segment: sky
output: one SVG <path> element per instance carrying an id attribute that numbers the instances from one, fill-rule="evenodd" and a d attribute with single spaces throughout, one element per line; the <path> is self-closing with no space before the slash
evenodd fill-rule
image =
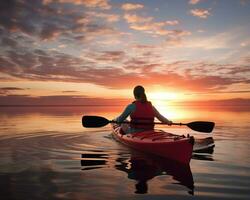
<path id="1" fill-rule="evenodd" d="M 0 2 L 0 104 L 103 104 L 118 104 L 126 99 L 133 99 L 132 92 L 134 86 L 142 84 L 145 88 L 149 99 L 173 102 L 203 101 L 250 102 L 250 0 L 244 0 L 144 0 L 133 0 L 129 1 L 115 0 L 9 0 Z"/>

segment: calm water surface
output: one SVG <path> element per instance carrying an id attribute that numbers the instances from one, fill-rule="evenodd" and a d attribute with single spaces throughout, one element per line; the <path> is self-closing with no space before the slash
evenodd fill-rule
<path id="1" fill-rule="evenodd" d="M 90 200 L 105 199 L 202 199 L 250 199 L 250 191 L 250 107 L 226 107 L 222 108 L 208 107 L 169 107 L 161 109 L 164 114 L 175 122 L 189 122 L 193 120 L 208 120 L 216 122 L 216 127 L 212 135 L 215 141 L 215 148 L 213 154 L 194 155 L 189 166 L 184 167 L 172 162 L 131 150 L 113 140 L 109 126 L 96 129 L 86 129 L 81 126 L 81 115 L 100 115 L 111 119 L 123 110 L 123 107 L 92 106 L 94 107 L 0 107 L 0 199 L 86 199 Z M 179 134 L 190 134 L 198 138 L 210 137 L 212 134 L 199 134 L 184 127 L 163 127 L 159 128 Z"/>

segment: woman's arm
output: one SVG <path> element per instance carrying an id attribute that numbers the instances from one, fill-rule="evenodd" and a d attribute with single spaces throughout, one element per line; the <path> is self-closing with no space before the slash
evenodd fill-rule
<path id="1" fill-rule="evenodd" d="M 173 122 L 169 120 L 159 113 L 159 112 L 153 105 L 154 114 L 155 112 L 155 117 L 160 121 L 169 125 L 173 124 L 171 123 Z"/>
<path id="2" fill-rule="evenodd" d="M 122 114 L 118 117 L 116 119 L 117 122 L 120 123 L 124 121 L 135 109 L 135 107 L 136 109 L 135 104 L 129 104 L 125 109 Z"/>

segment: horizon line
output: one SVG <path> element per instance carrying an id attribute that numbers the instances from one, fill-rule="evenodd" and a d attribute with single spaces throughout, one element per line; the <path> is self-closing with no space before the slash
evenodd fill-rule
<path id="1" fill-rule="evenodd" d="M 87 107 L 87 106 L 91 107 L 98 106 L 98 107 L 105 106 L 113 106 L 115 107 L 120 106 L 124 106 L 124 104 L 118 105 L 111 105 L 99 104 L 83 105 L 27 105 L 23 104 L 25 105 L 20 104 L 16 105 L 12 104 L 14 105 L 0 105 L 0 107 Z M 199 104 L 199 103 L 191 105 L 187 103 L 179 103 L 181 104 L 177 103 L 179 104 L 171 104 L 166 106 L 217 106 L 215 107 L 220 106 L 226 107 L 233 106 L 250 106 L 248 105 L 244 105 L 240 104 L 242 105 L 237 104 L 233 105 L 215 105 Z"/>

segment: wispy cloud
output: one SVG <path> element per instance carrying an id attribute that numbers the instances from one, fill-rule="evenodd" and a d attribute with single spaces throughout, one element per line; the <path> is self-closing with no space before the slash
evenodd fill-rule
<path id="1" fill-rule="evenodd" d="M 144 8 L 144 5 L 143 4 L 129 3 L 125 3 L 123 4 L 122 4 L 121 8 L 126 11 L 130 11 Z"/>
<path id="2" fill-rule="evenodd" d="M 188 31 L 179 29 L 170 29 L 170 26 L 175 26 L 180 24 L 181 23 L 177 20 L 176 20 L 155 21 L 154 17 L 150 16 L 139 16 L 138 14 L 132 13 L 134 14 L 128 13 L 124 13 L 124 18 L 129 25 L 130 28 L 137 31 L 144 32 L 155 37 L 156 36 L 163 36 L 167 37 L 167 40 L 177 40 L 176 38 L 180 39 L 181 37 L 192 34 L 190 33 L 192 32 Z"/>
<path id="3" fill-rule="evenodd" d="M 0 88 L 0 94 L 3 95 L 9 95 L 13 93 L 14 92 L 26 90 L 26 88 L 12 87 L 4 87 Z"/>
<path id="4" fill-rule="evenodd" d="M 199 0 L 190 0 L 189 3 L 190 4 L 194 5 L 199 3 L 201 1 Z"/>
<path id="5" fill-rule="evenodd" d="M 241 28 L 234 28 L 221 32 L 217 32 L 213 34 L 208 34 L 206 33 L 197 35 L 193 35 L 190 37 L 184 39 L 186 40 L 181 40 L 180 43 L 179 47 L 182 48 L 189 48 L 196 49 L 211 50 L 209 51 L 216 50 L 220 50 L 225 51 L 223 57 L 227 58 L 230 58 L 226 56 L 236 56 L 236 53 L 248 48 L 250 43 L 248 39 L 242 40 L 242 38 L 245 38 L 245 30 Z M 245 53 L 241 55 L 244 55 L 248 52 L 246 51 L 244 52 Z M 222 58 L 220 54 L 220 61 L 221 59 Z"/>
<path id="6" fill-rule="evenodd" d="M 222 33 L 217 33 L 219 34 L 204 37 L 200 37 L 190 38 L 183 41 L 182 41 L 181 45 L 182 47 L 191 48 L 211 49 L 224 49 L 229 48 L 230 44 L 234 39 L 236 37 L 229 32 L 224 32 Z"/>
<path id="7" fill-rule="evenodd" d="M 59 106 L 65 106 L 90 105 L 126 105 L 129 101 L 126 99 L 118 99 L 98 98 L 92 98 L 87 96 L 79 95 L 60 95 L 42 96 L 34 97 L 27 95 L 1 95 L 0 93 L 0 105 L 13 105 L 32 106 L 37 105 L 44 106 L 48 105 Z"/>
<path id="8" fill-rule="evenodd" d="M 140 23 L 149 22 L 153 20 L 153 17 L 141 17 L 136 14 L 128 14 L 128 13 L 124 15 L 124 19 L 129 23 Z"/>
<path id="9" fill-rule="evenodd" d="M 88 16 L 101 19 L 104 19 L 109 22 L 115 22 L 119 21 L 120 17 L 119 15 L 115 14 L 111 14 L 99 12 L 90 11 L 92 12 L 87 12 Z"/>
<path id="10" fill-rule="evenodd" d="M 125 52 L 121 51 L 104 51 L 100 52 L 88 52 L 87 55 L 88 58 L 94 61 L 102 61 L 106 63 L 109 62 L 120 62 L 125 59 Z"/>
<path id="11" fill-rule="evenodd" d="M 193 16 L 198 17 L 204 19 L 205 19 L 212 14 L 210 12 L 208 9 L 191 9 L 190 12 Z"/>
<path id="12" fill-rule="evenodd" d="M 179 21 L 177 20 L 169 20 L 157 22 L 154 22 L 154 18 L 152 17 L 143 17 L 139 16 L 136 14 L 126 14 L 125 13 L 124 18 L 130 25 L 130 28 L 134 30 L 145 32 L 149 34 L 164 36 L 176 36 L 180 37 L 181 36 L 189 35 L 192 34 L 188 31 L 182 30 L 170 30 L 166 27 L 170 26 L 174 26 L 179 24 Z"/>
<path id="13" fill-rule="evenodd" d="M 241 47 L 249 47 L 250 45 L 250 39 L 245 39 L 247 40 L 242 41 L 240 44 Z"/>
<path id="14" fill-rule="evenodd" d="M 245 6 L 250 3 L 249 0 L 240 0 L 240 5 Z"/>
<path id="15" fill-rule="evenodd" d="M 16 41 L 11 38 L 7 37 L 3 37 L 1 41 L 1 45 L 3 46 L 12 47 L 16 47 L 18 45 L 17 41 Z"/>
<path id="16" fill-rule="evenodd" d="M 51 3 L 68 3 L 76 5 L 81 5 L 92 8 L 109 9 L 111 8 L 111 5 L 109 4 L 109 0 L 43 0 L 43 4 L 47 5 Z"/>
<path id="17" fill-rule="evenodd" d="M 178 25 L 179 23 L 179 21 L 177 20 L 171 20 L 173 21 L 169 20 L 164 22 L 166 23 L 164 24 L 169 25 Z"/>
<path id="18" fill-rule="evenodd" d="M 75 93 L 79 91 L 69 90 L 64 90 L 66 91 L 62 91 L 62 93 Z"/>
<path id="19" fill-rule="evenodd" d="M 13 77 L 24 80 L 49 81 L 60 81 L 67 82 L 90 83 L 103 86 L 109 88 L 123 88 L 132 87 L 139 82 L 146 86 L 158 84 L 168 87 L 178 88 L 184 90 L 203 91 L 216 90 L 220 90 L 237 83 L 246 83 L 250 82 L 249 76 L 247 76 L 249 69 L 244 65 L 221 65 L 213 63 L 203 63 L 181 62 L 167 64 L 159 62 L 155 59 L 151 60 L 144 57 L 132 57 L 124 52 L 120 51 L 106 51 L 95 54 L 88 54 L 85 56 L 89 59 L 80 58 L 57 52 L 52 52 L 48 53 L 41 50 L 37 50 L 33 52 L 19 53 L 10 50 L 5 57 L 1 57 L 1 72 Z M 109 65 L 109 62 L 114 62 L 115 65 Z M 215 69 L 212 72 L 211 68 Z"/>
<path id="20" fill-rule="evenodd" d="M 1 89 L 0 87 L 1 90 L 8 91 L 12 91 L 15 90 L 13 91 L 20 90 L 26 90 L 24 88 L 12 87 L 2 87 Z"/>

